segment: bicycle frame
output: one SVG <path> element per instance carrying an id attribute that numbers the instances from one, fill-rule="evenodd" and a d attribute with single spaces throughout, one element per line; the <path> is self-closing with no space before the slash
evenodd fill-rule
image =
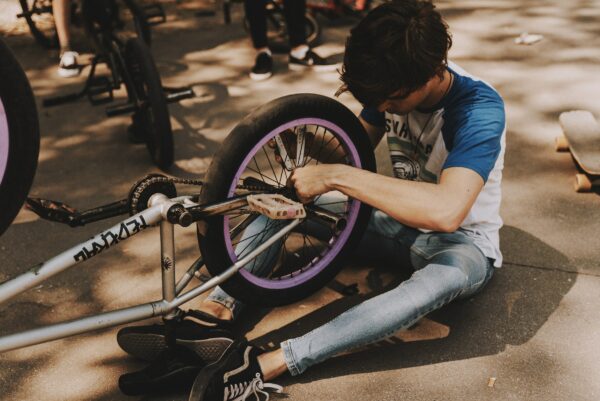
<path id="1" fill-rule="evenodd" d="M 83 15 L 84 25 L 88 26 L 90 38 L 96 48 L 96 53 L 91 61 L 88 76 L 82 89 L 74 93 L 43 99 L 43 106 L 48 107 L 55 106 L 74 101 L 86 96 L 92 105 L 99 105 L 114 101 L 113 92 L 119 89 L 124 84 L 128 95 L 128 103 L 111 106 L 106 108 L 106 116 L 111 117 L 135 112 L 142 104 L 139 95 L 136 91 L 125 61 L 125 41 L 119 34 L 117 30 L 117 23 L 113 20 L 119 16 L 112 15 L 111 12 L 118 12 L 118 6 L 115 0 L 106 2 L 113 9 L 92 17 Z M 170 88 L 162 87 L 166 95 L 166 102 L 171 103 L 193 97 L 194 93 L 191 88 Z M 101 63 L 105 63 L 110 71 L 110 76 L 96 76 L 96 66 Z M 134 2 L 130 0 L 122 0 L 125 5 L 132 11 Z M 146 7 L 153 11 L 156 7 L 151 5 Z M 151 19 L 157 16 L 154 10 L 154 15 L 150 15 Z M 141 38 L 141 32 L 137 35 Z"/>
<path id="2" fill-rule="evenodd" d="M 159 316 L 168 321 L 176 318 L 179 306 L 224 282 L 256 257 L 302 222 L 302 218 L 293 220 L 270 238 L 220 274 L 184 293 L 182 292 L 203 264 L 201 258 L 197 259 L 180 279 L 176 281 L 174 225 L 179 224 L 174 216 L 174 211 L 179 210 L 191 211 L 194 221 L 199 221 L 209 216 L 222 215 L 247 205 L 246 195 L 211 204 L 199 205 L 191 200 L 192 196 L 182 196 L 171 199 L 159 192 L 151 197 L 147 209 L 124 220 L 87 241 L 75 246 L 45 262 L 35 266 L 19 276 L 0 284 L 0 304 L 63 271 L 95 256 L 125 240 L 156 224 L 160 225 L 162 286 L 162 299 L 155 301 L 73 320 L 0 337 L 0 352 L 3 352 L 91 331 L 106 328 Z"/>

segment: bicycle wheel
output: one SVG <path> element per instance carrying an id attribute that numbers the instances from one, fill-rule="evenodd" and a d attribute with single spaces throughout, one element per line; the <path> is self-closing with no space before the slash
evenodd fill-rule
<path id="1" fill-rule="evenodd" d="M 241 193 L 237 186 L 249 177 L 279 189 L 285 188 L 287 179 L 293 167 L 327 163 L 343 163 L 375 172 L 374 154 L 366 133 L 357 118 L 345 107 L 336 101 L 323 96 L 311 94 L 299 94 L 279 98 L 257 109 L 236 126 L 225 140 L 208 169 L 200 197 L 200 203 L 216 202 Z M 266 250 L 260 258 L 262 264 L 253 261 L 221 285 L 227 293 L 247 303 L 274 306 L 288 304 L 299 300 L 324 286 L 338 272 L 349 253 L 357 244 L 367 224 L 371 210 L 369 206 L 337 192 L 318 197 L 314 203 L 345 218 L 347 222 L 344 228 L 332 229 L 309 217 L 294 230 Z M 198 224 L 199 245 L 208 270 L 213 276 L 221 273 L 290 221 L 275 220 L 240 209 L 233 215 L 211 217 L 205 222 Z M 276 161 L 273 146 L 279 140 L 294 157 L 289 159 L 290 167 Z M 296 149 L 304 149 L 299 155 Z"/>
<path id="2" fill-rule="evenodd" d="M 19 211 L 30 189 L 36 169 L 39 149 L 39 128 L 35 101 L 31 88 L 24 72 L 7 46 L 0 39 L 0 78 L 0 111 L 0 206 L 0 235 L 5 231 Z"/>
<path id="3" fill-rule="evenodd" d="M 107 38 L 111 38 L 114 32 L 118 31 L 120 39 L 124 42 L 129 38 L 137 37 L 141 38 L 149 46 L 151 42 L 151 31 L 144 11 L 137 3 L 131 0 L 124 0 L 125 7 L 120 8 L 116 0 L 82 0 L 82 15 L 83 25 L 88 37 L 98 53 L 106 54 L 110 53 L 110 46 L 107 42 Z"/>
<path id="4" fill-rule="evenodd" d="M 56 31 L 52 7 L 52 0 L 19 0 L 23 12 L 18 16 L 25 18 L 26 21 L 33 36 L 38 43 L 45 48 L 50 49 L 58 48 L 58 37 Z"/>
<path id="5" fill-rule="evenodd" d="M 125 61 L 128 73 L 131 79 L 131 85 L 135 91 L 138 106 L 133 117 L 135 129 L 140 129 L 146 140 L 147 147 L 154 163 L 162 169 L 167 169 L 172 165 L 174 157 L 174 149 L 172 131 L 166 97 L 163 90 L 159 74 L 149 49 L 140 38 L 130 38 L 125 45 Z"/>
<path id="6" fill-rule="evenodd" d="M 290 48 L 289 43 L 287 27 L 284 16 L 280 9 L 276 8 L 269 8 L 267 11 L 267 35 L 269 46 L 273 51 L 280 52 L 288 52 Z M 315 47 L 321 35 L 321 29 L 320 25 L 314 16 L 310 13 L 306 12 L 304 19 L 305 30 L 306 34 L 306 43 L 311 47 Z M 248 20 L 244 18 L 244 26 L 246 31 L 250 32 Z"/>
<path id="7" fill-rule="evenodd" d="M 133 23 L 134 29 L 138 37 L 141 38 L 149 47 L 151 44 L 151 31 L 146 14 L 142 7 L 134 0 L 124 0 L 125 6 L 129 15 L 125 16 L 126 19 L 130 17 Z"/>

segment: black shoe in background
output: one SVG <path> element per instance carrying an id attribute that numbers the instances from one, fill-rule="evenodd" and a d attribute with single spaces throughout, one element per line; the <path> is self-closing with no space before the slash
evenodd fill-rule
<path id="1" fill-rule="evenodd" d="M 273 72 L 273 61 L 272 56 L 265 52 L 261 52 L 256 56 L 255 64 L 251 70 L 250 75 L 251 79 L 259 81 L 267 79 L 272 76 Z"/>
<path id="2" fill-rule="evenodd" d="M 338 68 L 338 63 L 331 63 L 326 59 L 320 56 L 310 49 L 306 53 L 304 57 L 300 59 L 295 57 L 290 54 L 289 57 L 289 66 L 290 70 L 298 71 L 308 69 L 312 69 L 316 71 L 334 71 Z"/>

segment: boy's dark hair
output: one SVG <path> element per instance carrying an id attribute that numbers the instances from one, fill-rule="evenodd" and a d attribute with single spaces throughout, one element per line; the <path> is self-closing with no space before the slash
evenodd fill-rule
<path id="1" fill-rule="evenodd" d="M 452 42 L 447 25 L 430 1 L 414 0 L 395 0 L 373 9 L 352 31 L 347 39 L 341 78 L 344 84 L 339 92 L 348 91 L 362 104 L 368 106 L 378 106 L 393 93 L 402 90 L 405 95 L 423 86 L 434 76 L 441 73 L 447 64 L 447 54 Z"/>

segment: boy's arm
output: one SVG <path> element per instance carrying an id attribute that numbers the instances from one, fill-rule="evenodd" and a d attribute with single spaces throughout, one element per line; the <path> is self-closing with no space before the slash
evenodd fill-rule
<path id="1" fill-rule="evenodd" d="M 451 232 L 456 231 L 468 213 L 484 185 L 483 177 L 469 168 L 455 167 L 444 169 L 438 184 L 401 180 L 344 165 L 329 165 L 325 169 L 320 166 L 309 166 L 294 171 L 291 180 L 301 200 L 308 202 L 316 195 L 330 191 L 336 190 L 370 205 L 386 213 L 396 220 L 408 226 L 443 232 Z"/>

